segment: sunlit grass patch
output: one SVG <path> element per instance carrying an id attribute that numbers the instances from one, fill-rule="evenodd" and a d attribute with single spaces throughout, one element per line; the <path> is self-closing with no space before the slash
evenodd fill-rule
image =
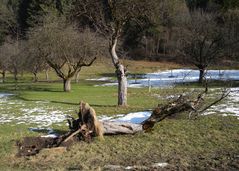
<path id="1" fill-rule="evenodd" d="M 77 168 L 83 170 L 96 170 L 110 164 L 127 166 L 138 165 L 149 165 L 160 162 L 166 162 L 173 170 L 177 168 L 194 170 L 199 169 L 207 170 L 209 166 L 214 168 L 224 165 L 228 168 L 230 163 L 234 160 L 233 156 L 239 154 L 238 138 L 239 126 L 239 122 L 237 118 L 232 116 L 224 117 L 215 111 L 215 115 L 202 116 L 194 120 L 189 120 L 186 113 L 182 114 L 182 117 L 177 117 L 173 119 L 167 119 L 157 124 L 152 132 L 144 133 L 140 133 L 133 135 L 125 135 L 106 137 L 104 142 L 96 139 L 91 143 L 80 142 L 71 147 L 67 152 L 61 154 L 53 153 L 49 151 L 43 151 L 36 156 L 27 158 L 15 158 L 16 153 L 15 140 L 20 139 L 26 136 L 39 136 L 47 133 L 44 132 L 35 132 L 28 130 L 31 128 L 42 126 L 30 121 L 34 117 L 42 114 L 50 116 L 55 111 L 60 111 L 65 115 L 69 114 L 75 116 L 81 100 L 89 103 L 96 111 L 98 115 L 113 116 L 117 114 L 124 114 L 152 109 L 159 104 L 162 105 L 177 98 L 180 94 L 187 93 L 192 93 L 191 98 L 203 90 L 203 88 L 194 88 L 182 87 L 158 89 L 152 89 L 149 93 L 148 88 L 136 89 L 129 88 L 128 93 L 128 107 L 122 108 L 116 106 L 117 102 L 117 87 L 94 87 L 91 82 L 84 81 L 79 84 L 73 83 L 71 93 L 66 93 L 62 92 L 62 85 L 60 82 L 50 83 L 18 83 L 18 89 L 14 89 L 14 84 L 7 83 L 0 85 L 0 91 L 10 92 L 16 95 L 8 97 L 7 101 L 1 101 L 0 109 L 2 115 L 4 113 L 13 117 L 20 117 L 28 113 L 25 122 L 29 119 L 29 123 L 23 123 L 17 124 L 16 120 L 9 123 L 0 124 L 0 170 L 8 168 L 15 170 L 19 169 L 26 170 L 66 170 L 72 168 Z M 60 132 L 68 130 L 65 119 L 60 122 L 45 126 Z M 210 90 L 208 101 L 215 99 L 215 92 Z"/>

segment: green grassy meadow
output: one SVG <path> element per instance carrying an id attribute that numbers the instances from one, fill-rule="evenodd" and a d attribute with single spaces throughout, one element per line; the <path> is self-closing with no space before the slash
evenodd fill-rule
<path id="1" fill-rule="evenodd" d="M 189 120 L 186 113 L 179 117 L 167 119 L 157 124 L 155 128 L 150 132 L 131 135 L 107 136 L 104 141 L 96 139 L 91 143 L 81 142 L 73 145 L 67 152 L 61 153 L 55 153 L 45 149 L 35 156 L 23 158 L 15 157 L 16 151 L 15 141 L 26 136 L 38 136 L 44 133 L 30 132 L 28 127 L 35 127 L 35 124 L 26 124 L 22 123 L 18 124 L 12 122 L 0 124 L 0 170 L 104 170 L 105 166 L 110 165 L 133 166 L 149 166 L 155 163 L 164 162 L 170 164 L 165 168 L 159 170 L 239 170 L 239 121 L 236 117 L 230 116 L 224 117 L 220 115 L 213 115 L 201 116 L 194 120 Z M 104 115 L 111 116 L 117 114 L 126 114 L 130 112 L 144 111 L 155 107 L 159 104 L 164 104 L 169 100 L 164 97 L 181 93 L 187 91 L 189 87 L 179 86 L 176 88 L 154 89 L 149 93 L 147 88 L 129 88 L 128 93 L 128 107 L 122 108 L 116 106 L 117 102 L 117 87 L 94 87 L 100 82 L 86 81 L 85 78 L 94 77 L 99 77 L 112 73 L 100 66 L 101 68 L 93 67 L 91 70 L 87 69 L 82 72 L 79 83 L 72 83 L 72 91 L 68 93 L 62 92 L 62 83 L 58 81 L 33 83 L 29 81 L 30 77 L 26 80 L 21 80 L 17 84 L 11 81 L 0 84 L 0 92 L 14 93 L 14 96 L 10 96 L 8 100 L 12 103 L 12 107 L 8 109 L 8 105 L 1 107 L 2 112 L 17 117 L 24 106 L 34 108 L 34 105 L 41 105 L 41 107 L 50 110 L 60 110 L 70 115 L 75 115 L 74 111 L 78 109 L 79 102 L 82 100 L 89 103 L 96 111 L 97 115 Z M 65 131 L 68 129 L 65 120 L 62 123 L 50 125 L 54 130 Z M 153 71 L 159 68 L 154 66 L 151 70 L 149 66 L 144 68 L 138 66 L 134 68 L 134 73 Z M 54 74 L 51 75 L 55 79 Z M 44 77 L 42 73 L 41 78 Z"/>

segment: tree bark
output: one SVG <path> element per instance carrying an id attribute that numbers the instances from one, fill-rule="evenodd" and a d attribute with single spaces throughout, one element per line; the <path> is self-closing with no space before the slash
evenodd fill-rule
<path id="1" fill-rule="evenodd" d="M 49 82 L 49 69 L 46 69 L 45 72 L 46 81 Z"/>
<path id="2" fill-rule="evenodd" d="M 78 71 L 75 75 L 75 82 L 78 83 L 79 83 L 79 81 L 80 71 Z"/>
<path id="3" fill-rule="evenodd" d="M 71 90 L 71 79 L 69 78 L 65 79 L 63 79 L 63 85 L 64 83 L 63 87 L 64 85 L 63 89 L 64 87 L 64 92 L 70 92 Z"/>
<path id="4" fill-rule="evenodd" d="M 17 78 L 18 73 L 17 70 L 14 69 L 13 76 L 14 74 L 14 80 L 17 81 L 18 81 L 18 76 Z"/>
<path id="5" fill-rule="evenodd" d="M 113 34 L 112 39 L 112 41 L 110 45 L 110 49 L 109 49 L 112 60 L 113 63 L 116 69 L 116 73 L 118 82 L 118 105 L 121 106 L 127 106 L 127 82 L 126 69 L 123 64 L 121 64 L 117 55 L 116 50 L 117 43 L 118 39 L 118 38 L 117 34 L 115 37 Z"/>
<path id="6" fill-rule="evenodd" d="M 2 81 L 4 84 L 6 77 L 6 71 L 2 71 Z"/>
<path id="7" fill-rule="evenodd" d="M 141 124 L 136 124 L 124 122 L 117 122 L 103 121 L 102 123 L 104 130 L 104 135 L 110 135 L 127 134 L 135 134 L 135 133 L 143 131 L 143 128 Z"/>
<path id="8" fill-rule="evenodd" d="M 37 82 L 38 80 L 37 73 L 33 73 L 34 77 L 34 82 Z"/>
<path id="9" fill-rule="evenodd" d="M 203 68 L 199 68 L 199 73 L 200 71 L 199 76 L 199 81 L 198 81 L 200 84 L 203 83 L 204 79 L 205 81 L 205 70 L 207 69 Z"/>
<path id="10" fill-rule="evenodd" d="M 127 78 L 125 74 L 125 70 L 123 65 L 121 64 L 119 64 L 119 66 L 117 70 L 116 70 L 118 82 L 118 105 L 121 106 L 127 106 Z"/>

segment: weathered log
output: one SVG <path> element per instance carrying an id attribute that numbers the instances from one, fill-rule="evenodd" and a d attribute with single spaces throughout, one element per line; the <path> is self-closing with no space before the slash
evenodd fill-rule
<path id="1" fill-rule="evenodd" d="M 141 124 L 136 124 L 124 122 L 116 122 L 104 121 L 102 122 L 104 130 L 104 135 L 109 135 L 126 134 L 134 134 L 138 132 L 143 131 L 143 128 Z"/>
<path id="2" fill-rule="evenodd" d="M 182 95 L 177 99 L 176 100 L 165 105 L 156 107 L 152 112 L 151 116 L 140 124 L 136 124 L 124 122 L 114 122 L 106 121 L 102 122 L 104 129 L 104 135 L 128 134 L 134 134 L 141 131 L 148 131 L 148 130 L 153 128 L 156 123 L 161 121 L 168 117 L 176 114 L 179 113 L 187 111 L 196 111 L 198 107 L 203 100 L 203 99 L 205 92 L 199 94 L 195 100 L 190 100 L 190 98 Z"/>
<path id="3" fill-rule="evenodd" d="M 143 130 L 148 130 L 152 128 L 153 128 L 156 123 L 161 121 L 168 117 L 182 112 L 191 111 L 196 111 L 199 106 L 203 100 L 205 93 L 205 91 L 197 96 L 196 100 L 190 100 L 190 98 L 182 95 L 176 100 L 163 106 L 159 106 L 154 109 L 150 117 L 141 123 L 143 127 Z"/>

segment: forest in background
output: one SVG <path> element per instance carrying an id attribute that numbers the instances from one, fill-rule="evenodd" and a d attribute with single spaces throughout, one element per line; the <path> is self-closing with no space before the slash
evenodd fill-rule
<path id="1" fill-rule="evenodd" d="M 111 56 L 117 75 L 120 84 L 126 84 L 118 77 L 127 74 L 127 67 L 121 64 L 120 59 L 160 61 L 164 60 L 193 66 L 200 70 L 199 82 L 203 82 L 205 71 L 213 65 L 218 64 L 231 64 L 238 60 L 239 26 L 239 0 L 169 0 L 120 0 L 116 1 L 110 0 L 84 0 L 80 1 L 76 0 L 52 0 L 48 1 L 38 0 L 2 0 L 0 3 L 0 68 L 3 82 L 5 79 L 6 71 L 12 73 L 16 82 L 18 79 L 18 74 L 25 72 L 32 73 L 37 81 L 37 73 L 44 71 L 48 71 L 51 67 L 64 82 L 64 91 L 69 91 L 72 77 L 78 75 L 82 67 L 90 66 L 97 58 Z"/>

